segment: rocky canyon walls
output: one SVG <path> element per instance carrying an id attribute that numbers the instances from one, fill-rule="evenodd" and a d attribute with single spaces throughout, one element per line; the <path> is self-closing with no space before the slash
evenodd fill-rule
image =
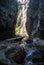
<path id="1" fill-rule="evenodd" d="M 36 35 L 40 37 L 39 38 L 43 39 L 41 38 L 44 37 L 44 1 L 42 0 L 23 0 L 23 2 L 22 0 L 23 4 L 22 7 L 23 5 L 22 12 L 22 19 L 21 24 L 22 28 L 21 29 L 21 33 L 23 36 L 27 36 L 28 35 L 30 39 L 32 34 L 38 34 Z"/>
<path id="2" fill-rule="evenodd" d="M 44 39 L 44 0 L 40 0 L 40 11 L 39 9 L 40 13 L 40 21 L 39 32 L 39 37 L 42 39 Z"/>
<path id="3" fill-rule="evenodd" d="M 18 5 L 17 0 L 0 0 L 0 39 L 5 39 L 11 37 L 13 37 L 15 34 L 15 28 L 17 17 L 18 9 Z"/>
<path id="4" fill-rule="evenodd" d="M 22 8 L 21 13 L 22 18 L 21 23 L 21 33 L 20 34 L 24 36 L 29 36 L 30 39 L 31 37 L 31 35 L 35 33 L 39 33 L 39 35 L 37 35 L 41 38 L 44 38 L 44 0 L 22 0 L 21 5 L 22 6 L 21 10 Z M 3 38 L 5 38 L 14 37 L 15 33 L 15 28 L 17 17 L 18 9 L 18 5 L 17 0 L 6 0 L 8 1 L 4 0 L 0 0 L 0 39 Z"/>
<path id="5" fill-rule="evenodd" d="M 30 38 L 31 38 L 32 31 L 35 29 L 36 29 L 38 20 L 38 14 L 39 4 L 39 0 L 34 1 L 36 0 L 29 0 L 28 4 L 27 13 L 27 19 L 26 26 L 27 32 Z M 35 25 L 34 26 L 34 24 L 35 24 Z"/>

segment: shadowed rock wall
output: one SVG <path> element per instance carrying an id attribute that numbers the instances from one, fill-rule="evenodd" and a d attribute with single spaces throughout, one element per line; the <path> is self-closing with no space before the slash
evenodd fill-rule
<path id="1" fill-rule="evenodd" d="M 27 19 L 26 26 L 27 32 L 30 38 L 31 38 L 31 35 L 34 30 L 36 31 L 34 32 L 35 34 L 38 30 L 37 28 L 39 28 L 39 34 L 41 36 L 39 36 L 42 40 L 42 36 L 43 38 L 44 36 L 43 32 L 44 34 L 44 0 L 29 0 L 29 2 L 27 12 Z"/>
<path id="2" fill-rule="evenodd" d="M 44 39 L 44 0 L 41 0 L 40 12 L 40 17 L 41 15 L 40 20 L 39 32 L 39 37 L 42 39 Z"/>
<path id="3" fill-rule="evenodd" d="M 0 40 L 3 39 L 9 38 L 14 36 L 15 34 L 15 28 L 17 17 L 18 9 L 18 5 L 17 0 L 0 0 Z"/>

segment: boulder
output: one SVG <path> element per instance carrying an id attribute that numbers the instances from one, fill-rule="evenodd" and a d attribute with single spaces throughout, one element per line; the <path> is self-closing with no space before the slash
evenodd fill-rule
<path id="1" fill-rule="evenodd" d="M 10 61 L 10 60 L 6 58 L 7 59 L 1 59 L 0 61 L 0 65 L 19 65 L 16 63 L 14 63 Z"/>
<path id="2" fill-rule="evenodd" d="M 9 59 L 1 59 L 0 61 L 0 65 L 11 65 L 9 64 L 13 65 L 12 64 Z"/>
<path id="3" fill-rule="evenodd" d="M 6 51 L 4 49 L 6 48 L 4 48 L 0 50 L 0 65 L 11 65 L 12 64 L 10 60 L 6 58 L 4 52 Z"/>
<path id="4" fill-rule="evenodd" d="M 39 46 L 44 46 L 44 40 L 41 39 L 37 37 L 35 38 L 33 38 L 33 44 L 35 44 Z M 42 44 L 41 45 L 41 43 L 42 43 Z"/>
<path id="5" fill-rule="evenodd" d="M 18 46 L 14 46 L 16 47 L 11 47 L 6 49 L 5 54 L 8 59 L 9 57 L 9 59 L 14 61 L 15 62 L 19 64 L 23 63 L 24 59 L 26 55 L 26 53 L 24 49 Z"/>
<path id="6" fill-rule="evenodd" d="M 28 65 L 32 65 L 30 64 L 35 65 L 44 65 L 44 55 L 42 51 L 35 47 L 32 48 L 27 51 L 26 59 L 25 57 L 25 63 Z"/>

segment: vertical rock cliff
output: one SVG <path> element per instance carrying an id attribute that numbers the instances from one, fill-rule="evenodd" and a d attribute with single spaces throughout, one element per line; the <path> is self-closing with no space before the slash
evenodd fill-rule
<path id="1" fill-rule="evenodd" d="M 4 39 L 12 37 L 15 35 L 15 28 L 17 17 L 18 9 L 18 5 L 17 0 L 0 0 L 0 39 Z"/>
<path id="2" fill-rule="evenodd" d="M 44 33 L 43 35 L 44 31 L 44 1 L 42 0 L 29 0 L 28 3 L 29 1 L 28 5 L 27 14 L 27 19 L 26 26 L 27 32 L 29 36 L 29 38 L 31 38 L 31 34 L 34 32 L 35 34 L 38 30 L 39 31 L 39 35 L 41 36 L 38 36 L 42 39 L 43 36 L 44 38 Z"/>

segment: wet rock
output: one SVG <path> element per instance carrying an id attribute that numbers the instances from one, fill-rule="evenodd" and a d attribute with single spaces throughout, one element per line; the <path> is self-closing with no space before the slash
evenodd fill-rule
<path id="1" fill-rule="evenodd" d="M 0 65 L 19 65 L 17 63 L 13 62 L 12 63 L 9 59 L 5 58 L 7 59 L 1 59 L 0 61 Z"/>
<path id="2" fill-rule="evenodd" d="M 44 46 L 44 40 L 43 40 L 39 38 L 34 38 L 33 40 L 33 44 L 37 46 Z"/>
<path id="3" fill-rule="evenodd" d="M 5 53 L 4 55 L 5 50 L 4 49 L 6 48 L 4 48 L 0 50 L 0 65 L 10 65 L 11 63 L 11 61 L 5 57 Z"/>
<path id="4" fill-rule="evenodd" d="M 6 57 L 5 52 L 6 48 L 16 47 L 15 46 L 19 44 L 12 43 L 14 44 L 3 41 L 1 41 L 0 44 L 0 65 L 17 65 L 17 63 L 13 62 L 11 59 L 7 58 Z M 12 49 L 11 51 L 13 51 Z"/>
<path id="5" fill-rule="evenodd" d="M 34 52 L 33 52 L 31 56 L 33 63 L 39 62 L 37 63 L 41 62 L 44 62 L 43 57 L 42 59 L 42 54 L 40 52 L 36 51 Z"/>
<path id="6" fill-rule="evenodd" d="M 40 50 L 44 51 L 44 40 L 38 39 L 40 38 L 36 38 L 34 39 L 33 40 L 33 45 L 39 49 Z"/>
<path id="7" fill-rule="evenodd" d="M 5 59 L 1 59 L 0 61 L 0 65 L 10 65 L 11 63 L 9 60 Z"/>
<path id="8" fill-rule="evenodd" d="M 8 39 L 6 39 L 6 42 L 14 43 L 19 42 L 24 38 L 20 36 L 17 37 Z"/>
<path id="9" fill-rule="evenodd" d="M 42 60 L 44 61 L 44 40 L 42 40 L 38 38 L 39 39 L 35 38 L 34 41 L 34 43 L 32 44 L 34 44 L 36 48 L 39 48 L 37 49 L 41 52 L 42 56 Z"/>
<path id="10" fill-rule="evenodd" d="M 25 41 L 28 43 L 32 43 L 33 41 L 31 37 L 31 39 L 29 38 Z"/>
<path id="11" fill-rule="evenodd" d="M 36 47 L 34 48 L 33 48 L 28 51 L 27 52 L 26 59 L 25 57 L 25 62 L 27 62 L 27 65 L 31 65 L 31 64 L 34 65 L 44 65 L 44 57 L 42 53 L 44 52 L 42 52 L 38 49 Z M 30 61 L 30 64 L 29 63 Z"/>
<path id="12" fill-rule="evenodd" d="M 33 62 L 30 61 L 24 64 L 25 65 L 33 65 Z"/>
<path id="13" fill-rule="evenodd" d="M 24 49 L 18 46 L 13 47 L 7 48 L 7 50 L 5 52 L 6 57 L 10 59 L 11 60 L 12 60 L 17 63 L 19 64 L 23 63 L 24 59 L 26 55 L 26 53 Z"/>

